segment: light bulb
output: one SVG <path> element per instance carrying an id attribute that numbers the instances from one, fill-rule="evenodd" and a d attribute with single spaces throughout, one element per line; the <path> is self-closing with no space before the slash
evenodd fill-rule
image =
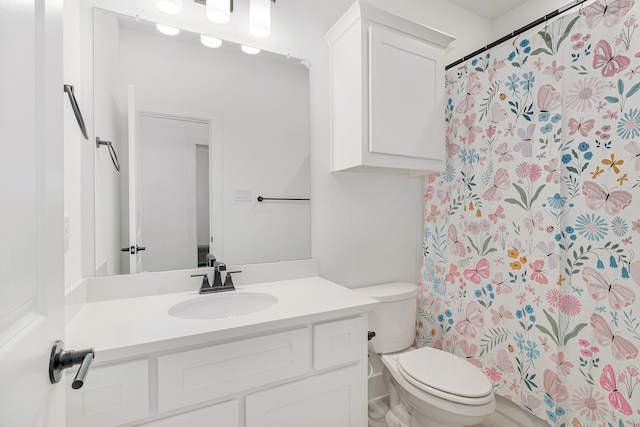
<path id="1" fill-rule="evenodd" d="M 206 12 L 207 18 L 211 21 L 215 23 L 221 24 L 225 24 L 229 22 L 231 13 L 230 7 L 231 3 L 230 0 L 207 0 L 206 5 Z"/>
<path id="2" fill-rule="evenodd" d="M 200 38 L 202 44 L 207 47 L 212 48 L 217 48 L 221 46 L 222 44 L 222 40 L 218 38 L 213 37 L 204 35 L 201 35 Z"/>
<path id="3" fill-rule="evenodd" d="M 241 47 L 242 51 L 248 54 L 253 55 L 260 53 L 261 49 L 245 45 L 241 45 Z"/>
<path id="4" fill-rule="evenodd" d="M 156 27 L 158 31 L 166 35 L 170 36 L 174 36 L 179 34 L 180 33 L 180 29 L 173 27 L 161 24 L 156 24 Z"/>
<path id="5" fill-rule="evenodd" d="M 182 9 L 182 0 L 156 0 L 156 7 L 161 11 L 168 14 L 172 15 L 176 15 L 181 13 Z"/>
<path id="6" fill-rule="evenodd" d="M 266 38 L 270 36 L 271 30 L 271 0 L 250 0 L 249 19 L 250 34 L 257 38 Z"/>

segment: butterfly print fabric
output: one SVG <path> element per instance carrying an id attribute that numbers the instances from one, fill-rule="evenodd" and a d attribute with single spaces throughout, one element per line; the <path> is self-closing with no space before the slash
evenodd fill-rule
<path id="1" fill-rule="evenodd" d="M 482 369 L 492 382 L 496 392 L 553 426 L 613 427 L 640 426 L 640 173 L 640 2 L 633 0 L 597 0 L 525 33 L 447 72 L 447 164 L 443 171 L 429 175 L 424 181 L 424 241 L 416 345 L 440 348 L 456 354 Z"/>

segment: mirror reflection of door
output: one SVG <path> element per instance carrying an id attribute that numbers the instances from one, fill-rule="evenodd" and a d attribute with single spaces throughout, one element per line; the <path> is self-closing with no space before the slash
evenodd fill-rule
<path id="1" fill-rule="evenodd" d="M 207 254 L 209 246 L 209 124 L 195 119 L 141 113 L 139 117 L 139 144 L 137 181 L 140 228 L 140 240 L 137 244 L 147 248 L 141 254 L 141 271 L 155 271 L 194 268 L 198 266 L 199 253 Z"/>

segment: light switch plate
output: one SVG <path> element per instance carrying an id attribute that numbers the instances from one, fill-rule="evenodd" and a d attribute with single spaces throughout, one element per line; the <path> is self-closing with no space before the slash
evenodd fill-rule
<path id="1" fill-rule="evenodd" d="M 252 194 L 251 190 L 241 189 L 237 190 L 236 189 L 234 193 L 235 195 L 235 201 L 251 201 L 252 199 Z"/>

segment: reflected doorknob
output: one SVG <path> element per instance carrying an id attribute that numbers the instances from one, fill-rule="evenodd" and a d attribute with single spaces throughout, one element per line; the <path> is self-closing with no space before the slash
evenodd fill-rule
<path id="1" fill-rule="evenodd" d="M 122 252 L 128 252 L 132 254 L 136 254 L 138 252 L 147 250 L 146 249 L 146 247 L 138 246 L 136 246 L 138 245 L 134 246 L 122 248 L 121 249 Z"/>
<path id="2" fill-rule="evenodd" d="M 81 365 L 72 384 L 72 389 L 78 389 L 83 386 L 91 364 L 94 358 L 95 353 L 93 348 L 77 351 L 72 350 L 68 351 L 64 350 L 64 343 L 60 340 L 56 340 L 53 345 L 49 363 L 49 377 L 52 384 L 58 383 L 62 377 L 63 370 L 77 365 Z"/>

